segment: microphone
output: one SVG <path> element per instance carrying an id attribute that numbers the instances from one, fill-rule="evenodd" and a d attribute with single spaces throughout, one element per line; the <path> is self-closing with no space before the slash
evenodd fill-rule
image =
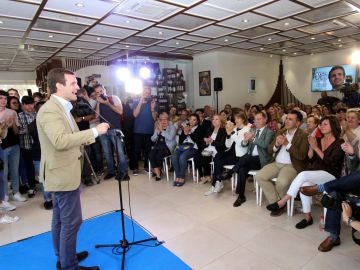
<path id="1" fill-rule="evenodd" d="M 88 103 L 85 104 L 98 116 L 105 122 L 108 124 L 109 124 L 110 128 L 113 129 L 114 127 L 112 124 L 99 113 L 94 109 L 93 110 L 92 106 Z"/>

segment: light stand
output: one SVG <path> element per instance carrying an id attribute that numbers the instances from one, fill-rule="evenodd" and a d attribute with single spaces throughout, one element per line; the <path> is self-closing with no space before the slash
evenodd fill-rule
<path id="1" fill-rule="evenodd" d="M 152 241 L 157 241 L 155 246 L 161 245 L 163 242 L 158 241 L 157 237 L 151 237 L 146 239 L 130 242 L 126 238 L 125 226 L 124 211 L 123 203 L 122 186 L 121 184 L 125 175 L 126 174 L 120 174 L 119 165 L 119 157 L 117 161 L 117 166 L 116 175 L 115 179 L 118 180 L 118 185 L 120 205 L 121 220 L 122 228 L 122 237 L 119 243 L 109 244 L 96 244 L 94 248 L 101 248 L 105 247 L 118 248 L 122 248 L 122 257 L 121 270 L 125 269 L 125 257 L 126 253 L 132 245 L 140 244 L 145 242 Z M 93 111 L 103 120 L 111 126 L 110 122 L 92 108 Z M 119 140 L 122 141 L 122 133 L 115 130 L 115 133 Z M 118 158 L 118 151 L 117 144 L 115 141 L 115 149 Z"/>

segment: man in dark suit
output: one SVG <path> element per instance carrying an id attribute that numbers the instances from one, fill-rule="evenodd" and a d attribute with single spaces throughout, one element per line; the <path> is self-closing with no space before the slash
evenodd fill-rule
<path id="1" fill-rule="evenodd" d="M 77 81 L 74 73 L 62 68 L 57 68 L 50 71 L 47 76 L 47 82 L 51 95 L 50 99 L 40 109 L 37 116 L 37 124 L 41 149 L 40 173 L 39 178 L 44 185 L 45 191 L 52 192 L 54 200 L 52 226 L 53 244 L 58 261 L 56 267 L 63 270 L 79 270 L 83 269 L 94 270 L 100 269 L 96 266 L 92 267 L 84 267 L 78 265 L 78 261 L 84 259 L 89 255 L 86 251 L 76 254 L 76 241 L 77 235 L 82 219 L 79 188 L 81 179 L 81 167 L 83 146 L 94 143 L 97 136 L 106 133 L 109 127 L 108 123 L 102 123 L 94 128 L 81 131 L 80 132 L 75 121 L 70 112 L 72 108 L 71 102 L 77 99 L 76 93 L 78 89 Z"/>
<path id="2" fill-rule="evenodd" d="M 297 174 L 305 169 L 308 161 L 307 156 L 309 145 L 307 135 L 298 127 L 301 125 L 303 117 L 301 113 L 296 110 L 292 110 L 287 115 L 285 122 L 285 128 L 279 130 L 275 138 L 268 148 L 268 152 L 274 157 L 274 162 L 271 163 L 263 167 L 256 175 L 256 179 L 263 191 L 265 196 L 270 204 L 277 201 L 284 196 L 291 183 Z M 286 204 L 285 206 L 275 211 L 271 212 L 271 216 L 277 216 L 282 214 L 286 209 Z M 273 178 L 277 178 L 275 185 L 272 180 Z"/>

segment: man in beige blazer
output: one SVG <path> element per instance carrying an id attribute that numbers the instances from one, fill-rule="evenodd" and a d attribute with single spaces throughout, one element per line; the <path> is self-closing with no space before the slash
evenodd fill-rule
<path id="1" fill-rule="evenodd" d="M 53 199 L 54 203 L 52 225 L 53 244 L 58 261 L 56 267 L 63 270 L 88 269 L 100 269 L 96 266 L 92 267 L 84 267 L 78 265 L 78 261 L 86 258 L 88 254 L 86 251 L 76 254 L 76 238 L 82 219 L 79 188 L 81 179 L 82 149 L 83 145 L 94 143 L 96 137 L 107 132 L 109 125 L 105 123 L 100 124 L 94 128 L 82 131 L 79 130 L 75 121 L 70 113 L 72 106 L 71 101 L 76 100 L 76 93 L 79 88 L 74 72 L 60 68 L 50 70 L 47 76 L 47 82 L 51 95 L 50 99 L 42 106 L 37 115 L 37 125 L 41 149 L 40 180 L 44 185 L 46 191 L 53 193 Z"/>

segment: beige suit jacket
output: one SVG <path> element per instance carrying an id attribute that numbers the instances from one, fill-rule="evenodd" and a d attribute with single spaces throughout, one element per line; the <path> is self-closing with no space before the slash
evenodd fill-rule
<path id="1" fill-rule="evenodd" d="M 39 179 L 44 185 L 46 191 L 72 191 L 79 187 L 81 179 L 81 172 L 82 146 L 88 144 L 95 142 L 95 137 L 92 130 L 79 131 L 75 120 L 71 116 L 71 121 L 73 122 L 74 130 L 71 127 L 65 111 L 61 103 L 53 96 L 41 107 L 37 115 L 37 125 L 41 149 L 41 157 Z"/>

